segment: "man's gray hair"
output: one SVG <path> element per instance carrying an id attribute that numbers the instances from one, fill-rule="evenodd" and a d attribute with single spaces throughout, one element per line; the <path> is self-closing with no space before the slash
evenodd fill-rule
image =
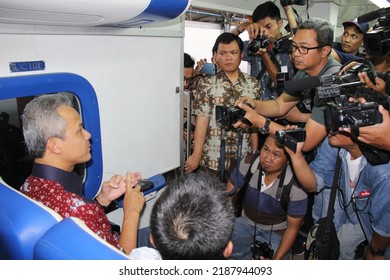
<path id="1" fill-rule="evenodd" d="M 298 28 L 299 30 L 308 29 L 314 30 L 317 34 L 317 38 L 316 39 L 318 43 L 319 46 L 332 46 L 334 39 L 334 30 L 331 24 L 325 20 L 324 19 L 316 18 L 311 18 L 301 23 Z"/>
<path id="2" fill-rule="evenodd" d="M 35 98 L 27 104 L 21 117 L 23 124 L 23 132 L 27 148 L 32 158 L 42 158 L 45 153 L 47 141 L 53 137 L 64 139 L 67 122 L 60 116 L 57 110 L 60 106 L 73 106 L 71 101 L 65 94 L 50 94 L 48 95 L 42 95 Z"/>

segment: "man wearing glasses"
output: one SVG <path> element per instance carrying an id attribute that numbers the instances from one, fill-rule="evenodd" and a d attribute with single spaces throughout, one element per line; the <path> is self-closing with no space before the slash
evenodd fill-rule
<path id="1" fill-rule="evenodd" d="M 311 114 L 305 125 L 306 131 L 306 140 L 303 149 L 305 151 L 311 151 L 324 139 L 327 134 L 324 122 L 324 107 L 319 107 L 312 103 L 314 96 L 314 89 L 304 91 L 290 92 L 284 91 L 277 99 L 263 101 L 255 100 L 245 97 L 238 100 L 237 104 L 247 112 L 245 118 L 252 122 L 253 127 L 259 127 L 260 132 L 274 134 L 276 130 L 284 129 L 283 127 L 271 121 L 268 117 L 272 118 L 284 116 L 301 101 L 305 102 L 305 106 Z M 341 65 L 335 60 L 329 56 L 332 50 L 333 36 L 333 29 L 330 23 L 322 19 L 312 18 L 300 24 L 296 33 L 293 39 L 291 50 L 291 58 L 295 67 L 299 69 L 293 79 L 300 79 L 308 77 L 315 77 L 338 72 Z M 238 127 L 246 127 L 240 120 L 233 126 Z M 249 102 L 255 110 L 242 103 Z"/>

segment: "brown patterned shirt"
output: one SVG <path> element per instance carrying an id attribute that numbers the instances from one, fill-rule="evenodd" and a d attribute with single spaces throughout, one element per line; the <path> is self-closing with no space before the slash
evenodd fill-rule
<path id="1" fill-rule="evenodd" d="M 248 96 L 254 99 L 260 99 L 260 87 L 258 81 L 253 77 L 240 71 L 238 80 L 234 85 L 222 70 L 216 76 L 207 76 L 200 80 L 194 95 L 193 110 L 193 114 L 197 116 L 204 116 L 209 118 L 209 123 L 208 130 L 203 148 L 202 156 L 200 165 L 213 170 L 220 170 L 220 156 L 221 136 L 222 132 L 221 125 L 216 121 L 215 112 L 216 105 L 221 105 L 229 107 L 234 106 L 235 101 L 244 96 Z M 237 158 L 239 133 L 237 129 L 231 128 L 225 132 L 226 145 L 225 152 L 225 170 L 229 170 L 231 161 Z M 244 155 L 252 150 L 249 139 L 251 133 L 244 133 L 242 148 L 242 155 Z"/>

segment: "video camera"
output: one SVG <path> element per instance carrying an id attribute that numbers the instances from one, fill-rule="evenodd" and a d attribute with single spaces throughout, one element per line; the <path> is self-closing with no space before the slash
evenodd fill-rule
<path id="1" fill-rule="evenodd" d="M 378 109 L 379 105 L 375 102 L 368 102 L 363 104 L 358 102 L 349 103 L 346 105 L 331 103 L 331 102 L 326 105 L 325 114 L 325 122 L 327 127 L 331 132 L 338 131 L 340 127 L 346 128 L 350 128 L 351 132 L 355 137 L 359 137 L 359 127 L 368 126 L 383 122 L 382 116 Z"/>
<path id="2" fill-rule="evenodd" d="M 295 152 L 296 152 L 297 144 L 299 142 L 304 142 L 306 137 L 306 133 L 305 129 L 301 128 L 296 128 L 298 129 L 284 130 L 280 130 L 276 131 L 275 136 L 276 140 L 281 144 L 282 144 L 287 147 L 291 150 Z"/>
<path id="3" fill-rule="evenodd" d="M 252 126 L 252 123 L 244 117 L 246 113 L 247 112 L 243 109 L 238 107 L 239 106 L 228 107 L 220 105 L 216 105 L 216 119 L 221 125 L 225 127 L 229 127 L 233 125 L 235 123 L 240 120 L 249 126 Z M 248 106 L 253 107 L 248 103 L 244 103 Z"/>
<path id="4" fill-rule="evenodd" d="M 381 56 L 389 53 L 390 49 L 390 7 L 386 8 L 383 8 L 363 15 L 358 17 L 357 19 L 359 23 L 369 22 L 375 19 L 378 19 L 377 23 L 373 26 L 372 30 L 367 32 L 364 37 L 364 46 L 366 51 L 368 55 L 373 56 Z"/>
<path id="5" fill-rule="evenodd" d="M 339 76 L 338 73 L 326 75 L 320 77 L 320 86 L 316 87 L 316 98 L 319 99 L 332 98 L 337 97 L 343 94 L 348 91 L 348 89 L 363 85 L 362 84 L 359 78 L 358 73 L 366 72 L 372 83 L 376 84 L 375 83 L 376 72 L 373 65 L 370 61 L 364 61 L 366 62 L 361 62 L 355 65 L 346 71 L 343 75 Z"/>
<path id="6" fill-rule="evenodd" d="M 218 122 L 223 126 L 228 127 L 232 126 L 235 122 L 241 121 L 247 125 L 252 127 L 252 124 L 248 119 L 244 118 L 246 111 L 237 106 L 229 107 L 224 106 L 220 105 L 216 105 L 215 108 L 215 117 L 217 121 Z M 253 108 L 249 103 L 245 103 L 245 104 L 253 109 Z"/>

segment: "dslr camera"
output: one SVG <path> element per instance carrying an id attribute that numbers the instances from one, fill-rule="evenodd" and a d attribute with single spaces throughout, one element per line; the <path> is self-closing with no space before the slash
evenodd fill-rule
<path id="1" fill-rule="evenodd" d="M 252 255 L 252 259 L 255 260 L 260 260 L 260 257 L 264 257 L 266 259 L 272 259 L 274 254 L 274 251 L 266 242 L 254 241 L 250 248 Z"/>
<path id="2" fill-rule="evenodd" d="M 235 123 L 240 120 L 244 122 L 246 124 L 252 127 L 252 123 L 244 117 L 246 113 L 246 111 L 242 109 L 237 106 L 232 107 L 228 107 L 220 105 L 216 105 L 216 119 L 221 125 L 225 127 L 229 127 L 233 125 Z M 246 105 L 251 107 L 252 108 L 250 104 L 249 103 L 245 103 Z"/>
<path id="3" fill-rule="evenodd" d="M 295 152 L 296 152 L 297 143 L 300 142 L 304 142 L 306 137 L 306 133 L 305 129 L 301 128 L 296 128 L 298 129 L 284 130 L 280 130 L 276 131 L 275 136 L 276 140 L 281 144 L 282 144 L 287 147 L 291 150 Z"/>
<path id="4" fill-rule="evenodd" d="M 280 2 L 283 8 L 284 7 L 290 5 L 304 5 L 306 4 L 306 0 L 281 0 Z"/>
<path id="5" fill-rule="evenodd" d="M 253 54 L 257 53 L 260 49 L 264 48 L 268 48 L 267 47 L 269 43 L 268 39 L 264 36 L 258 35 L 256 39 L 253 40 L 248 44 L 247 48 L 249 52 Z"/>
<path id="6" fill-rule="evenodd" d="M 383 121 L 381 113 L 378 110 L 378 104 L 375 102 L 368 102 L 363 104 L 358 102 L 350 103 L 344 106 L 331 102 L 327 104 L 325 110 L 325 120 L 327 128 L 331 131 L 337 131 L 340 127 L 346 128 L 350 128 L 353 135 L 357 137 L 359 136 L 359 127 L 370 126 L 379 123 Z"/>

